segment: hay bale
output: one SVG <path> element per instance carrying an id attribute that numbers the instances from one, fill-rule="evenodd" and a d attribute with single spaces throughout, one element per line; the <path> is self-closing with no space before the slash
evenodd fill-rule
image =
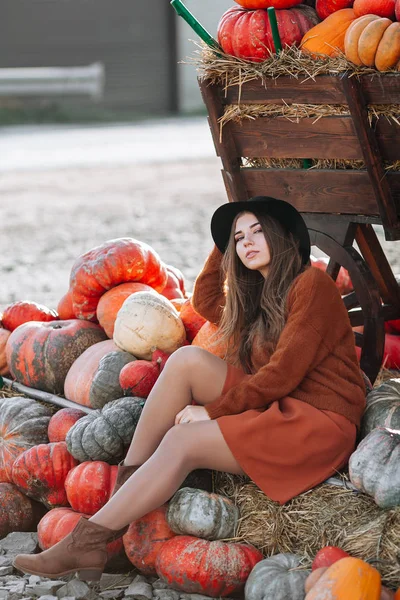
<path id="1" fill-rule="evenodd" d="M 235 476 L 223 473 L 216 473 L 214 483 L 215 491 L 233 500 L 240 510 L 240 517 L 234 541 L 246 541 L 257 547 L 267 556 L 287 552 L 302 555 L 304 568 L 310 568 L 313 558 L 318 550 L 325 545 L 334 545 L 342 548 L 354 557 L 358 557 L 371 563 L 380 571 L 384 583 L 389 586 L 400 585 L 400 507 L 388 510 L 380 509 L 369 496 L 354 491 L 345 480 L 339 485 L 322 484 L 296 497 L 282 506 L 272 501 L 253 483 L 248 478 Z"/>

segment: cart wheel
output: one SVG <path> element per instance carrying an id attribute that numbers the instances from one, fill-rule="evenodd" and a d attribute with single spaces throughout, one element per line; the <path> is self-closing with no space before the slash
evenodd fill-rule
<path id="1" fill-rule="evenodd" d="M 360 254 L 351 246 L 343 246 L 327 234 L 313 229 L 309 229 L 311 244 L 316 246 L 331 258 L 326 271 L 336 280 L 341 265 L 348 270 L 354 288 L 352 292 L 342 297 L 348 311 L 352 326 L 363 325 L 363 333 L 355 333 L 355 344 L 361 348 L 360 364 L 361 368 L 373 384 L 381 368 L 384 348 L 384 321 L 381 300 L 378 286 L 368 266 Z M 362 312 L 362 317 L 360 320 L 360 308 Z"/>

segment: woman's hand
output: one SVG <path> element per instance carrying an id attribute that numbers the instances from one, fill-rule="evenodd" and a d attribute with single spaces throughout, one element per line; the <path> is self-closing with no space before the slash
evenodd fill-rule
<path id="1" fill-rule="evenodd" d="M 210 418 L 206 410 L 203 406 L 188 405 L 176 415 L 175 420 L 175 425 L 179 424 L 183 424 L 197 421 L 210 420 Z"/>

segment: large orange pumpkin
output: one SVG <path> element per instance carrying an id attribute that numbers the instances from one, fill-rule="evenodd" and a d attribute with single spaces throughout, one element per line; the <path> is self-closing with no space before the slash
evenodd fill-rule
<path id="1" fill-rule="evenodd" d="M 164 543 L 156 559 L 156 570 L 159 577 L 170 586 L 188 593 L 202 594 L 212 597 L 223 597 L 242 592 L 246 581 L 253 568 L 263 557 L 262 553 L 252 545 L 241 543 L 228 543 L 220 541 L 209 541 L 190 536 L 177 536 Z"/>
<path id="2" fill-rule="evenodd" d="M 9 371 L 6 356 L 6 345 L 11 332 L 8 330 L 0 327 L 0 376 L 4 376 L 8 375 Z"/>
<path id="3" fill-rule="evenodd" d="M 44 322 L 30 322 L 20 326 L 11 334 L 7 342 L 6 349 L 7 360 L 11 375 L 19 382 L 30 387 L 56 394 L 63 394 L 65 378 L 72 364 L 84 350 L 97 342 L 104 340 L 107 336 L 98 325 L 80 320 L 75 320 Z"/>
<path id="4" fill-rule="evenodd" d="M 124 548 L 128 558 L 133 565 L 143 573 L 147 575 L 156 575 L 155 563 L 159 552 L 164 543 L 176 535 L 170 528 L 166 520 L 166 515 L 167 505 L 164 505 L 152 511 L 141 518 L 131 523 L 127 532 L 123 537 Z"/>
<path id="5" fill-rule="evenodd" d="M 351 24 L 346 33 L 345 40 L 345 53 L 347 58 L 355 64 L 368 66 L 377 68 L 380 72 L 395 68 L 400 59 L 400 22 L 393 23 L 389 18 L 381 18 L 375 15 L 365 15 L 357 19 Z"/>
<path id="6" fill-rule="evenodd" d="M 63 539 L 72 531 L 81 517 L 89 518 L 91 515 L 84 514 L 77 512 L 70 508 L 64 507 L 53 509 L 46 513 L 40 521 L 37 529 L 39 546 L 43 550 L 50 548 Z M 109 559 L 119 554 L 123 547 L 122 537 L 107 545 L 107 551 Z"/>
<path id="7" fill-rule="evenodd" d="M 69 453 L 65 441 L 45 444 L 40 444 L 25 451 L 15 460 L 12 470 L 12 479 L 17 488 L 30 497 L 45 504 L 48 508 L 52 508 L 69 505 L 65 489 L 65 481 L 69 471 L 77 465 L 78 461 Z"/>
<path id="8" fill-rule="evenodd" d="M 340 560 L 336 562 L 327 569 L 307 594 L 305 600 L 335 600 L 338 598 L 348 598 L 352 600 L 380 600 L 381 588 L 381 577 L 378 571 L 369 564 L 358 558 L 348 557 Z"/>
<path id="9" fill-rule="evenodd" d="M 70 278 L 70 287 L 72 294 L 74 311 L 78 318 L 92 320 L 96 319 L 96 310 L 100 297 L 108 290 L 122 283 L 135 281 L 149 285 L 157 291 L 161 291 L 167 283 L 167 272 L 166 268 L 153 248 L 142 242 L 132 238 L 118 238 L 107 242 L 85 253 L 76 260 L 72 267 Z"/>
<path id="10" fill-rule="evenodd" d="M 123 396 L 123 391 L 119 382 L 119 376 L 123 367 L 129 363 L 136 360 L 133 355 L 118 348 L 112 340 L 105 340 L 91 346 L 84 351 L 75 361 L 69 370 L 65 379 L 64 394 L 66 398 L 81 405 L 99 409 L 111 400 L 115 400 Z"/>
<path id="11" fill-rule="evenodd" d="M 10 533 L 18 531 L 23 531 L 27 532 L 35 530 L 38 523 L 45 511 L 45 507 L 29 498 L 24 494 L 18 490 L 16 486 L 10 483 L 0 483 L 0 540 Z"/>
<path id="12" fill-rule="evenodd" d="M 224 359 L 226 355 L 227 350 L 227 346 L 218 341 L 218 326 L 208 321 L 200 328 L 200 329 L 192 341 L 192 345 L 202 348 L 213 354 L 218 357 Z"/>
<path id="13" fill-rule="evenodd" d="M 351 23 L 357 18 L 352 8 L 348 8 L 334 12 L 321 22 L 308 31 L 304 36 L 300 44 L 301 50 L 315 57 L 321 56 L 335 56 L 341 52 L 344 52 L 344 41 L 346 32 Z"/>
<path id="14" fill-rule="evenodd" d="M 139 291 L 155 291 L 151 287 L 145 284 L 133 282 L 127 282 L 112 288 L 103 294 L 100 299 L 98 304 L 96 313 L 98 322 L 105 331 L 108 337 L 111 339 L 113 338 L 114 326 L 118 311 L 128 296 Z"/>
<path id="15" fill-rule="evenodd" d="M 68 474 L 65 481 L 65 487 L 67 498 L 71 506 L 75 511 L 87 514 L 92 515 L 102 508 L 109 498 L 114 487 L 117 475 L 118 466 L 114 465 L 112 466 L 103 461 L 88 461 L 80 464 L 71 469 Z"/>
<path id="16" fill-rule="evenodd" d="M 40 321 L 47 322 L 56 320 L 59 318 L 57 312 L 33 301 L 17 301 L 5 308 L 2 318 L 2 324 L 5 329 L 12 331 L 20 325 L 30 321 Z"/>

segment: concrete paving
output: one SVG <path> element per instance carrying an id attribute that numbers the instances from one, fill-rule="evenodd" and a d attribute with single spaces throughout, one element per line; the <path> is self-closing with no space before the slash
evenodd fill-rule
<path id="1" fill-rule="evenodd" d="M 9 127 L 0 128 L 0 172 L 28 170 L 49 170 L 76 167 L 120 166 L 130 164 L 140 164 L 154 162 L 169 162 L 183 160 L 207 159 L 216 155 L 206 116 L 161 119 L 134 123 L 90 125 L 44 125 Z"/>

